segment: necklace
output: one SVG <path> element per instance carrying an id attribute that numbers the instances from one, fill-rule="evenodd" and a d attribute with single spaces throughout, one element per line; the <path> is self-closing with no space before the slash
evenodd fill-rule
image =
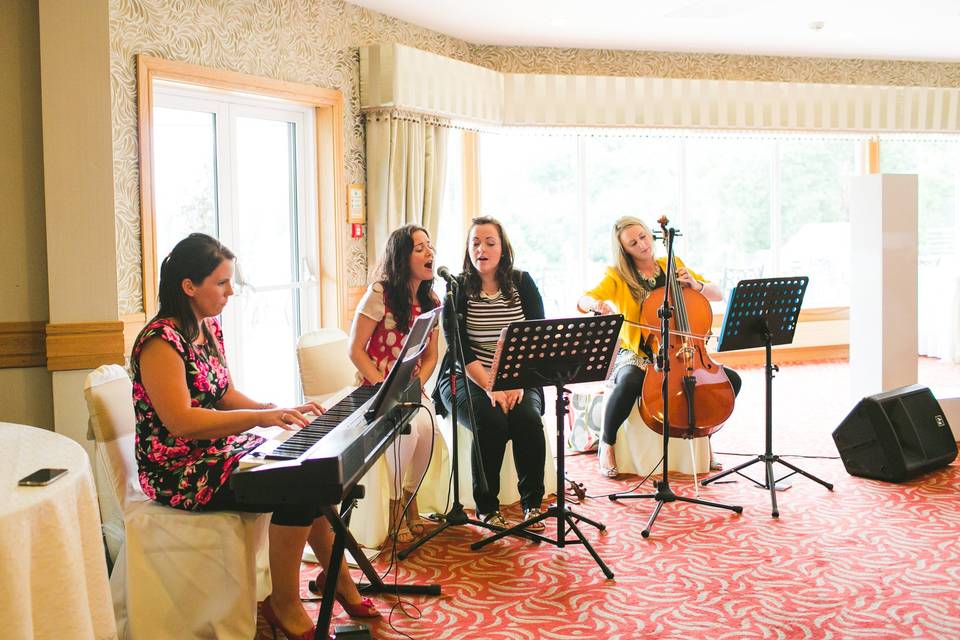
<path id="1" fill-rule="evenodd" d="M 638 269 L 637 273 L 641 286 L 648 290 L 652 290 L 656 285 L 657 279 L 661 272 L 661 269 L 658 263 L 654 262 L 654 268 L 650 276 L 644 276 Z"/>
<path id="2" fill-rule="evenodd" d="M 498 287 L 494 292 L 488 292 L 485 290 L 481 289 L 481 296 L 488 299 L 493 299 L 498 298 L 501 292 Z"/>

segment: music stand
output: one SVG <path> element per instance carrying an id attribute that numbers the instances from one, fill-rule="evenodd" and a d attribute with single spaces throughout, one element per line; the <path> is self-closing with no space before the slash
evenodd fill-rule
<path id="1" fill-rule="evenodd" d="M 783 460 L 772 452 L 772 381 L 778 366 L 772 364 L 772 344 L 792 344 L 802 302 L 809 279 L 805 276 L 743 280 L 732 290 L 725 316 L 718 347 L 719 352 L 765 346 L 766 362 L 765 367 L 766 381 L 765 452 L 744 463 L 701 481 L 703 486 L 734 473 L 738 474 L 770 492 L 772 507 L 772 517 L 779 517 L 775 486 L 783 480 L 798 473 L 822 485 L 832 491 L 833 485 Z M 765 479 L 762 483 L 740 472 L 759 461 L 765 464 Z M 777 462 L 793 471 L 775 480 L 772 464 Z"/>
<path id="2" fill-rule="evenodd" d="M 550 385 L 556 388 L 556 449 L 557 501 L 541 514 L 472 544 L 471 548 L 476 550 L 507 535 L 520 535 L 562 548 L 570 544 L 583 544 L 609 580 L 614 575 L 577 527 L 575 520 L 587 523 L 602 531 L 606 527 L 565 507 L 564 421 L 569 403 L 569 390 L 563 385 L 606 380 L 611 372 L 619 342 L 619 336 L 623 315 L 597 316 L 511 322 L 501 333 L 491 368 L 490 391 L 501 391 Z M 555 516 L 557 523 L 557 540 L 526 530 L 530 525 Z M 575 540 L 566 539 L 567 528 L 577 536 Z"/>

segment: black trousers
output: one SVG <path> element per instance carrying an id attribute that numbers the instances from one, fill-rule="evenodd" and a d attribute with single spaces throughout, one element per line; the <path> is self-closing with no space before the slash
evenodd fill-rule
<path id="1" fill-rule="evenodd" d="M 472 398 L 477 422 L 476 434 L 471 457 L 474 498 L 478 514 L 489 514 L 499 509 L 499 479 L 507 441 L 513 439 L 513 456 L 518 475 L 518 486 L 523 509 L 540 508 L 544 495 L 544 470 L 546 449 L 541 418 L 542 398 L 537 390 L 525 389 L 521 402 L 506 414 L 497 406 L 492 406 L 485 391 L 468 380 L 467 390 Z M 457 416 L 460 425 L 470 427 L 470 415 L 467 397 L 460 379 L 458 383 Z M 442 402 L 449 412 L 452 407 L 452 395 L 448 378 L 441 378 L 439 385 Z M 481 458 L 488 489 L 484 492 L 478 480 L 480 475 L 476 459 L 477 451 Z"/>
<path id="2" fill-rule="evenodd" d="M 634 403 L 641 395 L 645 373 L 645 369 L 632 365 L 625 365 L 618 370 L 615 377 L 615 385 L 606 404 L 604 413 L 603 442 L 611 446 L 615 444 L 618 430 L 629 415 Z M 739 393 L 742 383 L 740 376 L 732 369 L 723 367 L 732 385 L 735 395 Z"/>

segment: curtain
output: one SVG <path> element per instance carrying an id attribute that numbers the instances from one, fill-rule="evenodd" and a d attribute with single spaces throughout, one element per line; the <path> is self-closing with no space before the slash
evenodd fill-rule
<path id="1" fill-rule="evenodd" d="M 367 213 L 367 257 L 371 270 L 377 264 L 389 235 L 395 229 L 406 224 L 417 224 L 425 227 L 433 240 L 437 235 L 446 169 L 446 150 L 448 123 L 438 118 L 395 110 L 370 112 L 366 113 Z"/>

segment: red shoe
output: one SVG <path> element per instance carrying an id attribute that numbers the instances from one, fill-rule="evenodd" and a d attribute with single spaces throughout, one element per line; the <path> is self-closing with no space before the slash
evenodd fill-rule
<path id="1" fill-rule="evenodd" d="M 313 640 L 316 634 L 316 625 L 300 634 L 296 634 L 286 629 L 277 616 L 273 609 L 268 596 L 262 603 L 261 611 L 264 617 L 270 626 L 275 638 L 277 637 L 277 627 L 288 640 Z"/>
<path id="2" fill-rule="evenodd" d="M 347 602 L 345 598 L 338 592 L 335 592 L 335 598 L 350 617 L 361 618 L 376 618 L 381 617 L 381 613 L 377 609 L 375 603 L 369 598 L 364 598 L 358 603 L 352 604 Z M 315 579 L 319 594 L 322 593 L 326 578 L 325 572 L 322 568 Z"/>
<path id="3" fill-rule="evenodd" d="M 377 609 L 375 603 L 369 598 L 364 598 L 358 603 L 352 604 L 348 603 L 342 595 L 337 592 L 336 599 L 349 616 L 356 618 L 376 618 L 381 617 L 381 613 Z"/>

